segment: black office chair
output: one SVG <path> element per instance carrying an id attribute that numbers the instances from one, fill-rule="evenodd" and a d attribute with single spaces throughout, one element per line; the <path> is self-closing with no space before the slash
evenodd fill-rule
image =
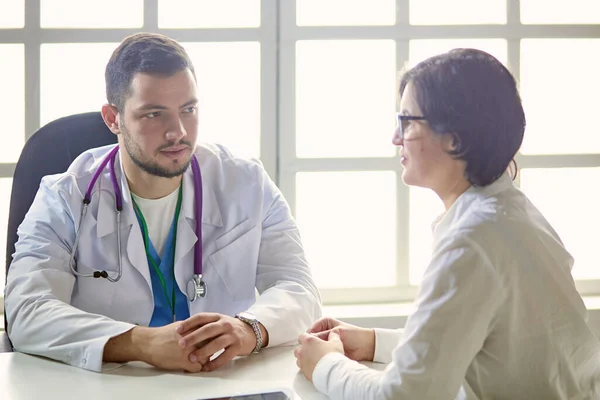
<path id="1" fill-rule="evenodd" d="M 8 273 L 17 240 L 17 228 L 21 224 L 33 201 L 43 176 L 64 172 L 77 156 L 89 149 L 116 143 L 117 137 L 107 127 L 103 121 L 100 112 L 90 112 L 60 118 L 45 125 L 35 132 L 26 142 L 20 156 L 14 173 L 8 223 L 6 255 L 6 273 Z M 0 336 L 0 352 L 9 352 L 13 350 L 7 334 L 7 321 L 5 316 L 4 326 L 6 331 Z"/>

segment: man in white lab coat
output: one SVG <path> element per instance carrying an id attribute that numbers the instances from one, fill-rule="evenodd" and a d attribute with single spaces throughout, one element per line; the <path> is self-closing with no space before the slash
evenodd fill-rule
<path id="1" fill-rule="evenodd" d="M 109 129 L 118 137 L 118 149 L 112 146 L 89 150 L 77 158 L 65 173 L 44 177 L 31 208 L 18 231 L 19 238 L 8 275 L 5 296 L 9 335 L 17 351 L 40 355 L 93 371 L 101 371 L 107 362 L 145 361 L 160 368 L 195 372 L 216 370 L 235 357 L 259 351 L 262 347 L 291 343 L 321 315 L 320 298 L 311 276 L 294 219 L 284 198 L 259 163 L 236 158 L 221 146 L 197 145 L 198 114 L 195 71 L 182 45 L 166 37 L 153 34 L 137 34 L 125 39 L 113 53 L 106 69 L 107 102 L 101 113 Z M 209 362 L 209 358 L 222 349 L 222 354 Z M 116 209 L 122 208 L 119 222 Z M 255 289 L 261 294 L 256 300 Z"/>

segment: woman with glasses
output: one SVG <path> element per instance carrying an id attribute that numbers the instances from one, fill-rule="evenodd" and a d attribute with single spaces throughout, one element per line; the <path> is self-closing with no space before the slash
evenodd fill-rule
<path id="1" fill-rule="evenodd" d="M 310 330 L 299 338 L 300 345 L 295 352 L 298 366 L 320 391 L 336 399 L 600 399 L 600 345 L 586 324 L 586 310 L 570 272 L 573 260 L 557 234 L 538 210 L 512 182 L 517 173 L 514 158 L 523 140 L 525 118 L 515 79 L 499 61 L 487 53 L 472 49 L 456 49 L 421 62 L 403 76 L 400 87 L 400 112 L 393 142 L 399 148 L 405 184 L 432 189 L 439 197 L 447 210 L 434 223 L 434 242 L 432 259 L 425 272 L 416 302 L 416 311 L 409 318 L 403 331 L 361 328 L 328 318 L 317 321 Z M 389 363 L 385 371 L 376 371 L 358 363 L 364 360 Z"/>

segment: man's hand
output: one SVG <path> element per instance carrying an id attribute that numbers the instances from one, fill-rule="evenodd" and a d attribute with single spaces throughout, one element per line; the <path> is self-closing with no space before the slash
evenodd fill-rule
<path id="1" fill-rule="evenodd" d="M 337 332 L 335 331 L 330 331 L 326 340 L 323 340 L 310 334 L 305 333 L 299 336 L 299 340 L 300 346 L 294 350 L 294 354 L 297 359 L 296 363 L 306 378 L 312 382 L 312 378 L 314 370 L 318 362 L 326 355 L 333 352 L 344 354 L 344 347 Z"/>
<path id="2" fill-rule="evenodd" d="M 336 320 L 332 318 L 322 318 L 313 324 L 313 325 L 307 332 L 323 340 L 328 340 L 330 332 L 334 331 L 338 334 L 339 338 L 343 344 L 345 355 L 349 358 L 358 361 L 373 361 L 375 349 L 375 334 L 373 329 L 368 329 L 359 327 Z"/>
<path id="3" fill-rule="evenodd" d="M 220 350 L 224 349 L 223 353 L 213 360 L 203 365 L 202 371 L 212 371 L 220 368 L 237 356 L 244 356 L 250 354 L 256 346 L 256 336 L 250 325 L 236 318 L 214 313 L 199 313 L 180 323 L 178 332 L 182 337 L 179 342 L 180 349 L 185 349 L 191 346 L 198 349 L 190 354 L 191 358 L 195 357 L 198 361 L 208 359 Z M 261 330 L 263 334 L 263 341 L 266 346 L 268 339 L 267 332 L 261 324 Z"/>
<path id="4" fill-rule="evenodd" d="M 201 371 L 204 364 L 208 361 L 208 357 L 199 358 L 194 361 L 189 359 L 197 347 L 191 345 L 182 347 L 178 344 L 182 336 L 176 331 L 181 323 L 177 322 L 166 326 L 156 328 L 136 327 L 125 333 L 110 339 L 105 346 L 103 357 L 104 362 L 116 362 L 143 361 L 158 368 L 169 370 L 183 370 L 194 373 Z"/>

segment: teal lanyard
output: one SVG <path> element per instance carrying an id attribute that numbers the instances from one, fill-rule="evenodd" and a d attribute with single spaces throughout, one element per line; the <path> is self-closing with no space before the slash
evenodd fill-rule
<path id="1" fill-rule="evenodd" d="M 175 318 L 175 285 L 176 285 L 174 272 L 175 262 L 175 255 L 177 232 L 177 225 L 181 208 L 182 200 L 182 183 L 179 188 L 178 197 L 174 219 L 175 223 L 172 247 L 173 247 L 172 278 L 173 278 L 172 291 L 170 298 L 168 292 L 166 285 L 165 279 L 159 267 L 149 251 L 150 241 L 147 224 L 141 210 L 133 198 L 132 199 L 135 211 L 141 221 L 144 244 L 147 258 L 154 269 L 160 281 L 160 283 L 169 306 L 171 309 L 174 320 Z"/>

